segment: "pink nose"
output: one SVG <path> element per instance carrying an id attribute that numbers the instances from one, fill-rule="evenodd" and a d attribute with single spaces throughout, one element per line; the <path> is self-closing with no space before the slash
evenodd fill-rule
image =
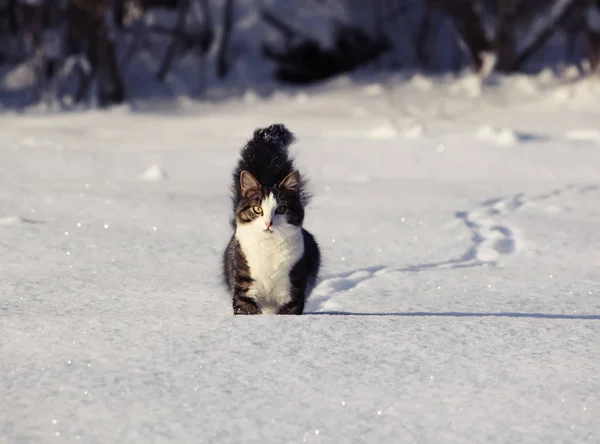
<path id="1" fill-rule="evenodd" d="M 272 222 L 270 221 L 265 221 L 265 225 L 267 229 L 270 229 L 272 225 Z"/>

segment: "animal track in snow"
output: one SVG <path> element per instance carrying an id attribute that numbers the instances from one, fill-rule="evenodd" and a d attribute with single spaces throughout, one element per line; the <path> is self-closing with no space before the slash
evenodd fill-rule
<path id="1" fill-rule="evenodd" d="M 353 289 L 363 282 L 369 280 L 387 270 L 387 267 L 381 266 L 375 266 L 362 269 L 341 273 L 323 277 L 318 287 L 324 286 L 334 291 L 345 291 Z"/>
<path id="2" fill-rule="evenodd" d="M 594 185 L 590 186 L 581 186 L 569 185 L 569 186 L 527 198 L 524 193 L 519 193 L 507 198 L 497 198 L 489 199 L 481 204 L 479 208 L 468 212 L 456 212 L 456 217 L 461 220 L 471 232 L 473 245 L 469 249 L 457 262 L 466 265 L 497 265 L 501 257 L 511 254 L 518 250 L 519 246 L 523 241 L 517 228 L 507 222 L 507 216 L 517 211 L 525 205 L 532 205 L 553 198 L 558 197 L 568 192 L 583 193 L 599 190 L 600 187 Z"/>
<path id="3" fill-rule="evenodd" d="M 514 230 L 500 222 L 499 218 L 509 212 L 515 211 L 523 205 L 523 194 L 518 194 L 509 199 L 492 199 L 485 202 L 476 210 L 469 212 L 457 212 L 456 217 L 461 220 L 471 232 L 473 245 L 462 257 L 462 262 L 466 263 L 474 261 L 483 264 L 495 265 L 501 256 L 513 253 L 517 248 L 518 241 Z"/>
<path id="4" fill-rule="evenodd" d="M 333 294 L 340 292 L 352 290 L 359 285 L 384 273 L 388 270 L 388 267 L 379 265 L 351 271 L 331 275 L 322 277 L 316 288 L 313 296 L 309 299 L 308 304 L 307 311 L 317 311 L 323 308 L 323 305 L 328 302 Z"/>
<path id="5" fill-rule="evenodd" d="M 465 225 L 472 235 L 472 244 L 465 253 L 458 257 L 438 262 L 424 263 L 402 267 L 392 267 L 380 265 L 335 274 L 323 277 L 315 290 L 315 295 L 309 302 L 311 311 L 322 309 L 335 293 L 349 291 L 363 283 L 385 274 L 396 272 L 417 272 L 433 269 L 451 269 L 484 266 L 495 266 L 499 264 L 501 258 L 515 253 L 524 241 L 517 227 L 512 226 L 507 219 L 510 214 L 514 213 L 527 205 L 533 205 L 543 201 L 561 196 L 569 192 L 581 194 L 591 192 L 600 191 L 600 185 L 577 186 L 572 185 L 559 189 L 527 198 L 523 192 L 506 198 L 492 198 L 483 202 L 476 209 L 469 211 L 458 211 L 454 214 Z"/>

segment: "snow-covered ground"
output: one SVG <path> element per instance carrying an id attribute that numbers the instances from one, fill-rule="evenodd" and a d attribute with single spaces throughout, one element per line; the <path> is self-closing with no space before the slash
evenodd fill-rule
<path id="1" fill-rule="evenodd" d="M 106 112 L 2 114 L 0 125 L 0 443 L 59 442 L 120 443 L 439 442 L 598 442 L 600 438 L 600 96 L 600 87 L 589 81 L 569 81 L 546 72 L 537 76 L 494 79 L 482 89 L 475 78 L 390 78 L 369 82 L 338 80 L 306 92 L 282 91 L 265 99 L 249 92 L 244 97 L 209 106 L 180 103 L 177 110 L 145 111 L 122 108 Z M 219 259 L 230 233 L 228 185 L 238 151 L 256 127 L 284 121 L 299 137 L 294 150 L 315 194 L 305 223 L 321 243 L 325 261 L 321 281 L 309 303 L 307 316 L 232 317 L 229 300 L 219 283 Z"/>

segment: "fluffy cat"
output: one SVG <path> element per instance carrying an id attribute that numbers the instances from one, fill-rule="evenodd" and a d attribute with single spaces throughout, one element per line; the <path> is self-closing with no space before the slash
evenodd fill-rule
<path id="1" fill-rule="evenodd" d="M 252 138 L 241 151 L 241 158 L 233 174 L 232 199 L 234 232 L 223 256 L 223 275 L 226 286 L 232 296 L 233 311 L 235 315 L 276 314 L 302 314 L 307 299 L 315 284 L 320 266 L 320 251 L 314 237 L 302 227 L 308 196 L 302 176 L 294 167 L 293 162 L 288 153 L 289 145 L 295 140 L 293 135 L 283 124 L 275 124 L 265 128 L 256 130 Z"/>

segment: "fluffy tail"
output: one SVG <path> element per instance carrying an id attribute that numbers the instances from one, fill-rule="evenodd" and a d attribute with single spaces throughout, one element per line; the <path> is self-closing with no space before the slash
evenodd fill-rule
<path id="1" fill-rule="evenodd" d="M 291 172 L 296 171 L 293 160 L 288 153 L 289 146 L 297 139 L 282 123 L 277 123 L 265 128 L 258 128 L 241 152 L 241 158 L 233 174 L 232 193 L 233 208 L 234 212 L 242 197 L 242 192 L 240 184 L 240 173 L 245 170 L 254 176 L 260 183 L 264 187 L 272 188 L 280 184 Z M 310 194 L 306 189 L 307 179 L 301 175 L 300 198 L 302 205 L 307 205 L 310 199 Z"/>
<path id="2" fill-rule="evenodd" d="M 241 171 L 249 171 L 264 187 L 273 187 L 277 185 L 288 175 L 295 170 L 293 162 L 288 153 L 288 148 L 295 140 L 294 135 L 282 124 L 274 124 L 268 127 L 256 129 L 252 138 L 241 151 L 241 158 L 233 174 L 233 204 L 235 209 L 241 197 L 240 176 Z"/>
<path id="3" fill-rule="evenodd" d="M 243 170 L 249 171 L 262 184 L 266 186 L 274 186 L 286 176 L 293 171 L 293 165 L 288 153 L 288 148 L 295 139 L 294 135 L 282 124 L 274 124 L 266 128 L 260 128 L 256 129 L 252 139 L 248 141 L 241 153 L 241 157 L 238 174 Z"/>
<path id="4" fill-rule="evenodd" d="M 265 146 L 270 146 L 275 149 L 287 151 L 288 147 L 295 141 L 294 135 L 282 124 L 273 124 L 266 128 L 259 128 L 255 130 L 253 137 L 248 143 L 246 149 L 252 146 L 256 146 L 258 144 Z"/>

